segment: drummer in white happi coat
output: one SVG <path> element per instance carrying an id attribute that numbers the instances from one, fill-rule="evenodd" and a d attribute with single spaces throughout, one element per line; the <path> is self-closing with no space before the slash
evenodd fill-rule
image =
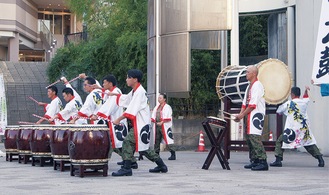
<path id="1" fill-rule="evenodd" d="M 120 106 L 126 108 L 125 112 L 118 118 L 113 121 L 114 124 L 119 124 L 122 119 L 126 118 L 132 121 L 133 129 L 129 132 L 123 143 L 122 150 L 122 157 L 124 161 L 124 164 L 122 168 L 116 172 L 112 172 L 112 176 L 131 176 L 132 174 L 131 165 L 135 150 L 138 152 L 142 152 L 148 159 L 157 164 L 158 165 L 154 169 L 150 169 L 149 172 L 156 173 L 162 172 L 165 173 L 169 170 L 158 154 L 154 152 L 154 150 L 149 149 L 151 129 L 150 125 L 151 121 L 150 112 L 147 95 L 145 90 L 141 84 L 143 74 L 140 70 L 132 69 L 128 71 L 126 80 L 127 86 L 133 88 L 129 94 L 125 94 L 109 93 L 109 95 L 113 95 L 117 96 L 116 102 Z"/>
<path id="2" fill-rule="evenodd" d="M 93 88 L 95 87 L 92 86 L 97 83 L 95 79 L 90 77 L 86 77 L 83 85 L 85 92 L 89 93 L 82 107 L 78 113 L 78 117 L 88 119 L 90 119 L 94 114 L 95 116 L 103 104 L 103 100 L 102 95 L 103 94 L 102 90 Z M 104 120 L 90 120 L 91 125 L 92 124 L 104 124 Z M 78 118 L 71 120 L 70 123 L 75 123 L 76 119 Z"/>
<path id="3" fill-rule="evenodd" d="M 53 85 L 54 86 L 50 86 L 47 88 L 47 92 L 48 98 L 50 98 L 52 100 L 50 104 L 49 104 L 42 102 L 38 102 L 38 105 L 44 107 L 45 114 L 43 118 L 36 122 L 36 124 L 40 124 L 45 120 L 53 118 L 55 115 L 56 114 L 63 109 L 62 103 L 60 99 L 57 95 L 58 91 L 57 87 Z M 50 121 L 49 120 L 50 124 L 54 124 L 58 125 L 62 123 L 61 122 L 60 120 L 56 120 L 54 121 Z"/>
<path id="4" fill-rule="evenodd" d="M 315 138 L 311 132 L 310 123 L 308 119 L 307 110 L 308 104 L 310 100 L 308 94 L 309 87 L 306 85 L 303 97 L 304 98 L 300 98 L 301 93 L 299 87 L 291 87 L 291 100 L 288 101 L 279 106 L 276 112 L 280 114 L 285 114 L 287 117 L 284 129 L 283 134 L 279 136 L 276 142 L 275 153 L 276 160 L 269 165 L 271 166 L 282 167 L 283 154 L 284 150 L 282 149 L 292 149 L 302 147 L 304 147 L 314 158 L 318 159 L 319 164 L 317 165 L 320 167 L 324 167 L 325 162 L 324 161 L 318 147 L 317 147 Z"/>
<path id="5" fill-rule="evenodd" d="M 268 171 L 267 157 L 265 149 L 263 144 L 261 140 L 261 136 L 263 128 L 265 116 L 265 109 L 264 88 L 261 82 L 257 79 L 258 73 L 258 68 L 252 65 L 247 67 L 246 76 L 247 80 L 251 83 L 247 87 L 242 106 L 240 113 L 235 117 L 234 121 L 238 122 L 246 116 L 247 116 L 246 140 L 249 150 L 249 156 L 251 163 L 243 167 L 255 171 Z"/>
<path id="6" fill-rule="evenodd" d="M 55 120 L 58 119 L 65 122 L 66 123 L 70 120 L 71 120 L 77 116 L 79 110 L 81 109 L 82 105 L 82 101 L 80 95 L 78 94 L 64 76 L 63 78 L 62 76 L 62 81 L 63 81 L 66 87 L 62 92 L 63 93 L 63 97 L 64 99 L 67 103 L 64 109 L 55 115 L 51 120 Z M 87 120 L 85 119 L 80 119 L 76 120 L 75 124 L 87 124 Z"/>
<path id="7" fill-rule="evenodd" d="M 109 96 L 97 113 L 97 117 L 101 118 L 108 121 L 108 125 L 110 130 L 111 145 L 113 149 L 122 147 L 122 143 L 124 139 L 127 135 L 128 134 L 127 121 L 128 120 L 124 119 L 120 121 L 120 125 L 114 125 L 111 120 L 115 120 L 123 114 L 123 107 L 119 107 L 116 102 L 116 97 L 114 96 Z M 108 92 L 116 93 L 118 94 L 122 94 L 121 90 L 116 86 L 117 80 L 116 82 L 116 78 L 112 75 L 109 75 L 103 78 L 103 91 Z M 97 119 L 95 117 L 94 115 L 93 119 Z"/>
<path id="8" fill-rule="evenodd" d="M 116 96 L 108 96 L 105 94 L 109 92 L 113 93 L 122 94 L 121 90 L 117 86 L 117 81 L 114 75 L 110 74 L 103 78 L 103 86 L 102 91 L 104 91 L 106 100 L 102 107 L 98 110 L 97 116 L 93 116 L 92 119 L 96 120 L 97 118 L 101 118 L 107 121 L 110 132 L 111 146 L 114 152 L 115 152 L 122 157 L 122 145 L 124 140 L 128 133 L 128 127 L 126 118 L 120 121 L 120 125 L 115 125 L 111 122 L 123 114 L 123 107 L 118 107 L 116 100 Z M 137 169 L 138 165 L 135 158 L 132 158 L 132 168 Z M 123 165 L 123 162 L 118 162 L 117 165 Z"/>

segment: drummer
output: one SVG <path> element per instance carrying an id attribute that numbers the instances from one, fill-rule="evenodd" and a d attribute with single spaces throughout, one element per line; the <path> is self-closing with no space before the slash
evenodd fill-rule
<path id="1" fill-rule="evenodd" d="M 38 102 L 38 103 L 39 106 L 43 106 L 46 113 L 45 114 L 43 118 L 36 122 L 36 124 L 40 124 L 45 120 L 53 118 L 55 115 L 56 114 L 63 109 L 62 103 L 60 99 L 57 95 L 58 91 L 57 87 L 53 85 L 54 86 L 50 86 L 47 88 L 47 92 L 48 98 L 52 100 L 50 104 L 49 104 L 42 102 Z M 58 125 L 62 123 L 58 120 L 54 120 L 56 121 L 50 121 L 49 120 L 50 124 L 54 124 Z"/>
<path id="2" fill-rule="evenodd" d="M 85 92 L 89 93 L 82 107 L 78 113 L 78 118 L 74 118 L 70 122 L 70 124 L 74 124 L 77 119 L 80 118 L 88 118 L 92 117 L 93 114 L 96 114 L 103 104 L 102 92 L 100 89 L 96 89 L 93 85 L 96 84 L 96 80 L 94 78 L 90 77 L 86 77 L 83 85 L 84 89 Z M 92 124 L 104 124 L 104 120 L 90 120 L 91 125 Z"/>
<path id="3" fill-rule="evenodd" d="M 91 119 L 96 120 L 99 118 L 103 118 L 103 119 L 108 121 L 108 125 L 110 130 L 111 144 L 113 151 L 117 153 L 118 155 L 122 156 L 122 146 L 124 138 L 127 136 L 128 132 L 127 120 L 125 119 L 121 120 L 119 127 L 118 125 L 114 125 L 111 121 L 115 119 L 116 119 L 123 114 L 123 107 L 119 107 L 116 102 L 116 97 L 114 96 L 108 96 L 107 97 L 106 92 L 111 92 L 119 94 L 122 94 L 121 90 L 117 87 L 117 81 L 115 76 L 111 74 L 109 74 L 103 78 L 103 86 L 102 91 L 105 91 L 105 96 L 106 94 L 107 99 L 100 109 L 99 110 L 97 114 L 92 116 Z M 137 169 L 138 165 L 135 158 L 133 158 L 132 161 L 131 166 L 133 169 Z M 123 161 L 116 164 L 120 165 L 123 165 Z M 98 87 L 96 86 L 94 85 L 94 87 Z M 124 128 L 119 128 L 122 127 Z"/>
<path id="4" fill-rule="evenodd" d="M 62 77 L 61 79 L 67 87 L 62 91 L 64 100 L 67 102 L 67 103 L 64 109 L 58 113 L 52 118 L 49 120 L 52 121 L 58 119 L 67 123 L 68 120 L 73 120 L 71 119 L 75 118 L 82 106 L 82 101 L 80 95 L 74 90 L 65 77 Z M 75 124 L 87 124 L 87 123 L 86 119 L 80 119 L 76 120 Z"/>
<path id="5" fill-rule="evenodd" d="M 140 84 L 143 74 L 140 70 L 132 69 L 127 72 L 127 76 L 126 80 L 127 86 L 133 88 L 129 94 L 122 94 L 112 93 L 108 94 L 111 95 L 116 96 L 116 101 L 120 107 L 126 107 L 125 112 L 118 118 L 113 121 L 114 124 L 119 124 L 122 119 L 126 118 L 132 121 L 133 126 L 133 130 L 129 132 L 123 143 L 123 154 L 124 164 L 122 168 L 116 172 L 112 172 L 112 176 L 131 176 L 132 174 L 131 165 L 135 150 L 142 153 L 151 161 L 156 163 L 158 165 L 154 169 L 150 169 L 149 172 L 158 173 L 162 172 L 164 173 L 168 172 L 168 168 L 158 154 L 153 150 L 149 149 L 149 139 L 151 128 L 150 126 L 151 122 L 150 111 L 148 103 L 148 99 L 146 95 L 146 92 L 141 83 Z"/>
<path id="6" fill-rule="evenodd" d="M 248 117 L 246 133 L 247 142 L 249 149 L 249 155 L 251 164 L 245 165 L 244 168 L 253 170 L 254 171 L 267 171 L 268 169 L 267 158 L 264 146 L 261 140 L 261 136 L 263 128 L 264 119 L 265 113 L 265 109 L 264 88 L 261 82 L 257 80 L 258 71 L 257 67 L 252 65 L 247 67 L 246 78 L 250 83 L 246 90 L 246 94 L 244 98 L 241 110 L 234 120 L 237 123 L 247 115 Z"/>

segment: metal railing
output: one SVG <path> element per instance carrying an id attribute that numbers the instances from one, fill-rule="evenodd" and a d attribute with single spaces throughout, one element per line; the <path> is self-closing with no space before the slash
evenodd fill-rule
<path id="1" fill-rule="evenodd" d="M 64 36 L 64 43 L 65 45 L 69 43 L 78 43 L 82 41 L 86 41 L 87 39 L 87 33 L 85 30 L 84 32 L 80 32 L 76 33 L 68 34 Z"/>
<path id="2" fill-rule="evenodd" d="M 44 20 L 39 20 L 40 26 L 40 35 L 43 36 L 43 37 L 46 41 L 49 46 L 48 50 L 53 44 L 54 40 L 54 36 L 48 28 L 43 21 Z"/>

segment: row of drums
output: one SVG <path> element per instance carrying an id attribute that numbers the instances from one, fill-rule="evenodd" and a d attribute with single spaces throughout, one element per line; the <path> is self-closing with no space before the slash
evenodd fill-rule
<path id="1" fill-rule="evenodd" d="M 62 125 L 58 126 L 54 125 L 22 125 L 18 126 L 7 126 L 5 131 L 4 142 L 6 153 L 7 161 L 9 156 L 11 162 L 12 155 L 18 155 L 19 163 L 22 156 L 28 156 L 32 157 L 32 166 L 33 164 L 33 158 L 51 158 L 54 162 L 59 161 L 68 161 L 73 165 L 107 165 L 108 161 L 110 145 L 109 132 L 107 125 Z"/>

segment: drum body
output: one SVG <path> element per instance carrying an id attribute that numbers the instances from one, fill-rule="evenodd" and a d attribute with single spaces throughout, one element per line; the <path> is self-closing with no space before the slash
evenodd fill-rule
<path id="1" fill-rule="evenodd" d="M 19 154 L 31 154 L 30 142 L 32 135 L 34 127 L 33 125 L 21 125 L 19 131 L 20 131 L 19 134 L 17 141 L 17 147 Z"/>
<path id="2" fill-rule="evenodd" d="M 51 155 L 52 156 L 54 160 L 69 160 L 68 144 L 69 132 L 70 126 L 66 125 L 61 125 L 59 126 L 54 126 L 51 133 L 50 137 L 50 141 Z"/>
<path id="3" fill-rule="evenodd" d="M 282 61 L 275 59 L 269 59 L 262 61 L 255 65 L 258 69 L 258 79 L 264 87 L 265 92 L 264 96 L 266 104 L 271 104 L 275 105 L 283 103 L 288 97 L 290 93 L 292 82 L 291 76 L 286 65 Z M 246 77 L 247 66 L 228 66 L 221 71 L 217 78 L 216 85 L 216 91 L 220 99 L 227 97 L 231 100 L 232 103 L 242 103 L 248 84 Z"/>
<path id="4" fill-rule="evenodd" d="M 77 125 L 70 128 L 69 137 L 69 153 L 71 164 L 75 164 L 96 165 L 107 164 L 110 144 L 109 135 L 109 128 L 105 125 Z"/>
<path id="5" fill-rule="evenodd" d="M 216 90 L 218 95 L 220 99 L 224 99 L 222 98 L 227 97 L 230 99 L 232 103 L 241 103 L 243 100 L 244 95 L 247 87 L 249 83 L 247 79 L 246 78 L 246 71 L 247 67 L 245 66 L 227 66 L 227 67 L 223 69 L 220 73 L 217 78 L 216 85 Z"/>
<path id="6" fill-rule="evenodd" d="M 19 126 L 7 126 L 5 131 L 4 138 L 4 146 L 7 154 L 8 153 L 18 154 L 17 144 L 17 140 L 19 136 L 20 130 Z"/>
<path id="7" fill-rule="evenodd" d="M 50 134 L 51 136 L 53 126 L 51 125 L 38 125 L 33 128 L 32 135 L 30 140 L 30 144 L 31 152 L 34 157 L 49 157 L 51 156 L 50 143 Z"/>

